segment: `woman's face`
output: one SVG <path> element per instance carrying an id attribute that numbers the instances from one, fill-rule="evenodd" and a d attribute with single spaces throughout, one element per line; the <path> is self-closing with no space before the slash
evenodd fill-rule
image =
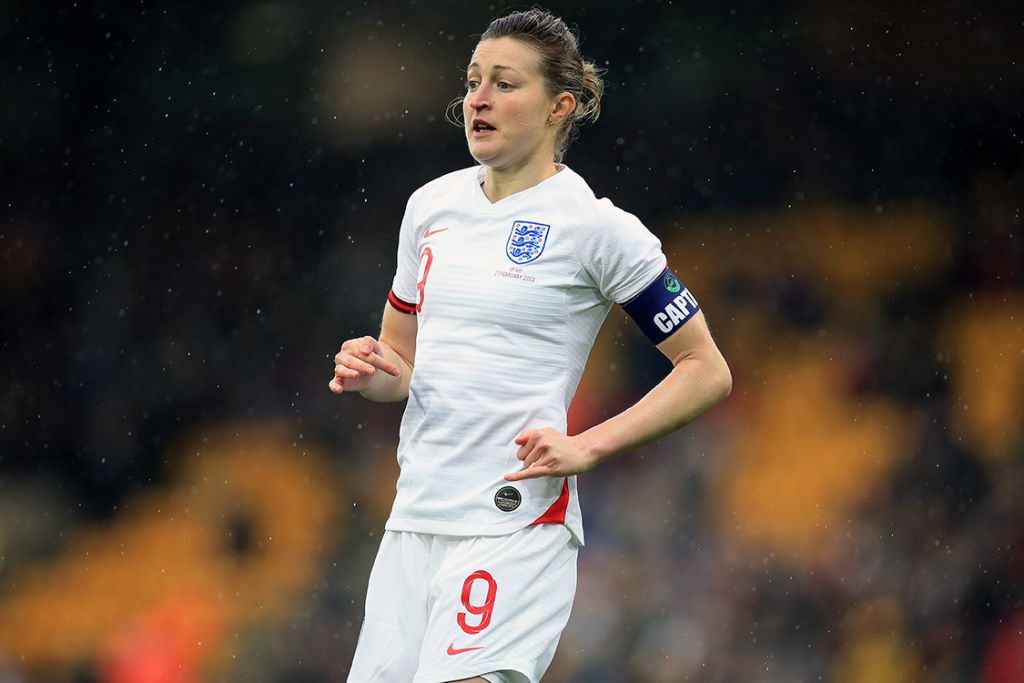
<path id="1" fill-rule="evenodd" d="M 477 45 L 467 71 L 467 92 L 463 102 L 466 135 L 470 153 L 481 164 L 498 169 L 523 165 L 540 156 L 549 160 L 553 158 L 557 125 L 549 123 L 556 101 L 549 95 L 544 77 L 540 70 L 540 56 L 531 46 L 514 38 L 486 39 Z"/>

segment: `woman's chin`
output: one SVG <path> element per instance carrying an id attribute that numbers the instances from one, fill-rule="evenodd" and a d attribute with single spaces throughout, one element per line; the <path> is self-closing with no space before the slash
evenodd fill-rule
<path id="1" fill-rule="evenodd" d="M 468 147 L 470 155 L 480 164 L 493 167 L 501 164 L 500 154 L 495 150 L 479 144 L 474 145 L 471 141 Z"/>

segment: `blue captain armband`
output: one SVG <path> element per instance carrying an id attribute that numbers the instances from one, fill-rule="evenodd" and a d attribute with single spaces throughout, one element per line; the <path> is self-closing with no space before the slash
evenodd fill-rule
<path id="1" fill-rule="evenodd" d="M 622 306 L 627 313 L 654 344 L 662 343 L 701 309 L 695 298 L 667 266 L 654 282 Z"/>

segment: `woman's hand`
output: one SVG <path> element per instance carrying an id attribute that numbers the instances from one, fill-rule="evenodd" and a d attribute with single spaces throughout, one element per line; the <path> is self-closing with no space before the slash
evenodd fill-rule
<path id="1" fill-rule="evenodd" d="M 401 373 L 400 369 L 384 357 L 384 350 L 379 341 L 371 336 L 365 336 L 360 338 L 345 341 L 334 358 L 335 364 L 334 377 L 329 384 L 330 391 L 338 394 L 348 391 L 363 391 L 369 387 L 375 373 L 379 369 L 395 377 L 399 377 Z"/>
<path id="2" fill-rule="evenodd" d="M 520 446 L 516 457 L 523 462 L 524 466 L 522 470 L 504 475 L 507 481 L 516 481 L 544 476 L 561 477 L 573 475 L 588 471 L 598 463 L 585 446 L 579 436 L 569 437 L 555 429 L 550 427 L 539 429 L 529 429 L 522 432 L 514 441 Z"/>

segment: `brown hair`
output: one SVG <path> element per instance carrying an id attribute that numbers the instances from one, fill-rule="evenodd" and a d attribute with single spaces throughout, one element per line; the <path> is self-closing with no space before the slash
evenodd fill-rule
<path id="1" fill-rule="evenodd" d="M 561 162 L 570 143 L 575 136 L 581 123 L 598 120 L 600 112 L 600 103 L 604 88 L 599 69 L 592 63 L 582 59 L 578 47 L 579 39 L 562 19 L 539 7 L 528 10 L 514 12 L 493 20 L 481 36 L 480 41 L 508 37 L 523 41 L 535 49 L 540 57 L 540 68 L 552 97 L 562 92 L 569 92 L 576 98 L 577 106 L 561 127 L 556 138 L 554 158 L 556 162 Z"/>

